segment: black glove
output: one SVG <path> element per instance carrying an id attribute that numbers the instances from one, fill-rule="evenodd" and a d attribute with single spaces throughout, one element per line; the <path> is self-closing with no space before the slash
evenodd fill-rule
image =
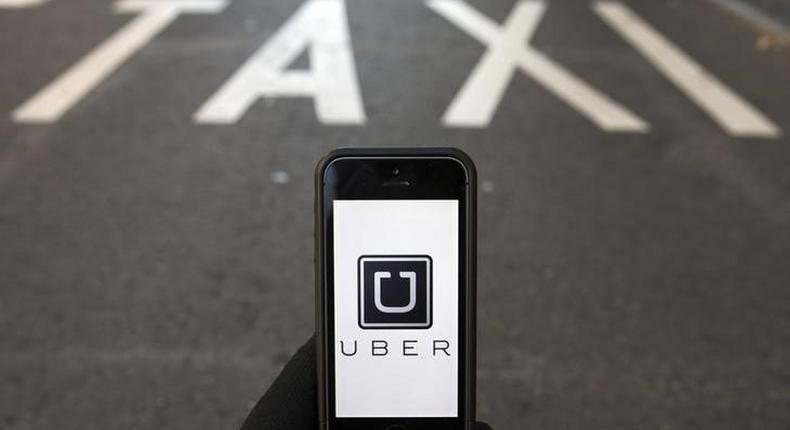
<path id="1" fill-rule="evenodd" d="M 290 360 L 268 390 L 258 402 L 252 410 L 240 430 L 315 430 L 319 429 L 318 420 L 318 410 L 315 338 L 313 335 L 297 352 Z M 490 426 L 484 423 L 476 423 L 475 430 L 491 430 Z"/>

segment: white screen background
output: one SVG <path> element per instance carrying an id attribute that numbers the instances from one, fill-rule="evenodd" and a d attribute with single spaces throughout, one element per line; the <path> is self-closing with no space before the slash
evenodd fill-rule
<path id="1" fill-rule="evenodd" d="M 458 383 L 458 200 L 337 200 L 333 202 L 334 222 L 334 248 L 335 404 L 337 417 L 457 417 Z M 433 260 L 433 326 L 428 329 L 360 329 L 357 318 L 358 302 L 357 260 L 361 255 L 430 255 Z M 373 339 L 389 342 L 388 356 L 371 356 L 370 346 Z M 433 339 L 448 340 L 451 357 L 433 354 Z M 419 356 L 402 356 L 403 339 L 418 340 L 414 350 Z M 352 350 L 353 340 L 358 340 L 358 353 L 352 357 L 341 355 L 339 340 L 345 341 L 347 353 Z"/>

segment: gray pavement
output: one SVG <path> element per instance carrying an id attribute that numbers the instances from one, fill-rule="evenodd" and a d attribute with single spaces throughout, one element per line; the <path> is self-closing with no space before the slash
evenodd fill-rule
<path id="1" fill-rule="evenodd" d="M 748 0 L 748 3 L 759 9 L 763 13 L 783 22 L 785 26 L 790 25 L 790 2 L 783 0 Z"/>
<path id="2" fill-rule="evenodd" d="M 468 152 L 477 161 L 482 187 L 479 206 L 479 416 L 498 429 L 786 429 L 790 424 L 790 113 L 790 49 L 756 49 L 757 29 L 708 2 L 659 1 L 627 2 L 629 8 L 776 126 L 781 136 L 733 134 L 684 93 L 582 1 L 549 2 L 530 45 L 649 124 L 646 133 L 606 131 L 534 79 L 517 70 L 488 125 L 476 129 L 443 125 L 442 117 L 487 47 L 419 1 L 347 0 L 348 28 L 366 120 L 362 125 L 329 124 L 317 117 L 312 100 L 287 97 L 257 101 L 236 123 L 198 124 L 191 116 L 299 7 L 298 2 L 235 0 L 218 14 L 182 14 L 55 121 L 35 124 L 13 119 L 12 112 L 136 16 L 114 13 L 110 3 L 86 0 L 56 0 L 38 5 L 0 10 L 0 429 L 233 429 L 295 350 L 309 337 L 313 326 L 312 169 L 321 155 L 338 146 L 454 145 Z M 509 17 L 513 1 L 469 2 L 497 24 Z M 295 67 L 312 67 L 303 57 Z"/>

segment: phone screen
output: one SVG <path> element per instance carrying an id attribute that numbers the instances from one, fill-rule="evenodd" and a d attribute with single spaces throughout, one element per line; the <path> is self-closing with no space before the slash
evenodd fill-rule
<path id="1" fill-rule="evenodd" d="M 333 316 L 334 408 L 336 418 L 389 417 L 459 417 L 459 409 L 459 347 L 459 199 L 428 199 L 332 200 L 333 224 Z"/>
<path id="2" fill-rule="evenodd" d="M 328 427 L 347 430 L 380 430 L 394 428 L 413 430 L 444 430 L 461 428 L 473 419 L 474 385 L 473 355 L 474 313 L 473 285 L 468 282 L 474 269 L 472 232 L 474 171 L 455 155 L 414 156 L 403 150 L 398 154 L 381 150 L 382 155 L 337 157 L 320 169 L 320 218 L 318 311 L 319 315 L 322 416 Z"/>

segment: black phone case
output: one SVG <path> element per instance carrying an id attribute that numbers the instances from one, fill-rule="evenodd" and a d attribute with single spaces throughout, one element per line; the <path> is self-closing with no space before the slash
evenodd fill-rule
<path id="1" fill-rule="evenodd" d="M 467 313 L 465 358 L 467 371 L 465 389 L 466 398 L 464 426 L 467 430 L 471 430 L 476 418 L 475 408 L 476 404 L 476 220 L 477 176 L 475 164 L 466 153 L 458 149 L 449 147 L 395 148 L 378 147 L 380 148 L 340 148 L 332 151 L 320 160 L 316 167 L 315 176 L 315 222 L 314 226 L 315 252 L 314 256 L 316 285 L 316 326 L 319 424 L 322 430 L 326 429 L 328 420 L 326 406 L 328 385 L 326 379 L 326 367 L 327 341 L 325 337 L 325 293 L 324 216 L 324 209 L 322 196 L 324 171 L 333 160 L 346 157 L 451 157 L 462 163 L 468 172 L 469 178 L 466 230 L 467 234 L 466 289 L 466 309 Z"/>

